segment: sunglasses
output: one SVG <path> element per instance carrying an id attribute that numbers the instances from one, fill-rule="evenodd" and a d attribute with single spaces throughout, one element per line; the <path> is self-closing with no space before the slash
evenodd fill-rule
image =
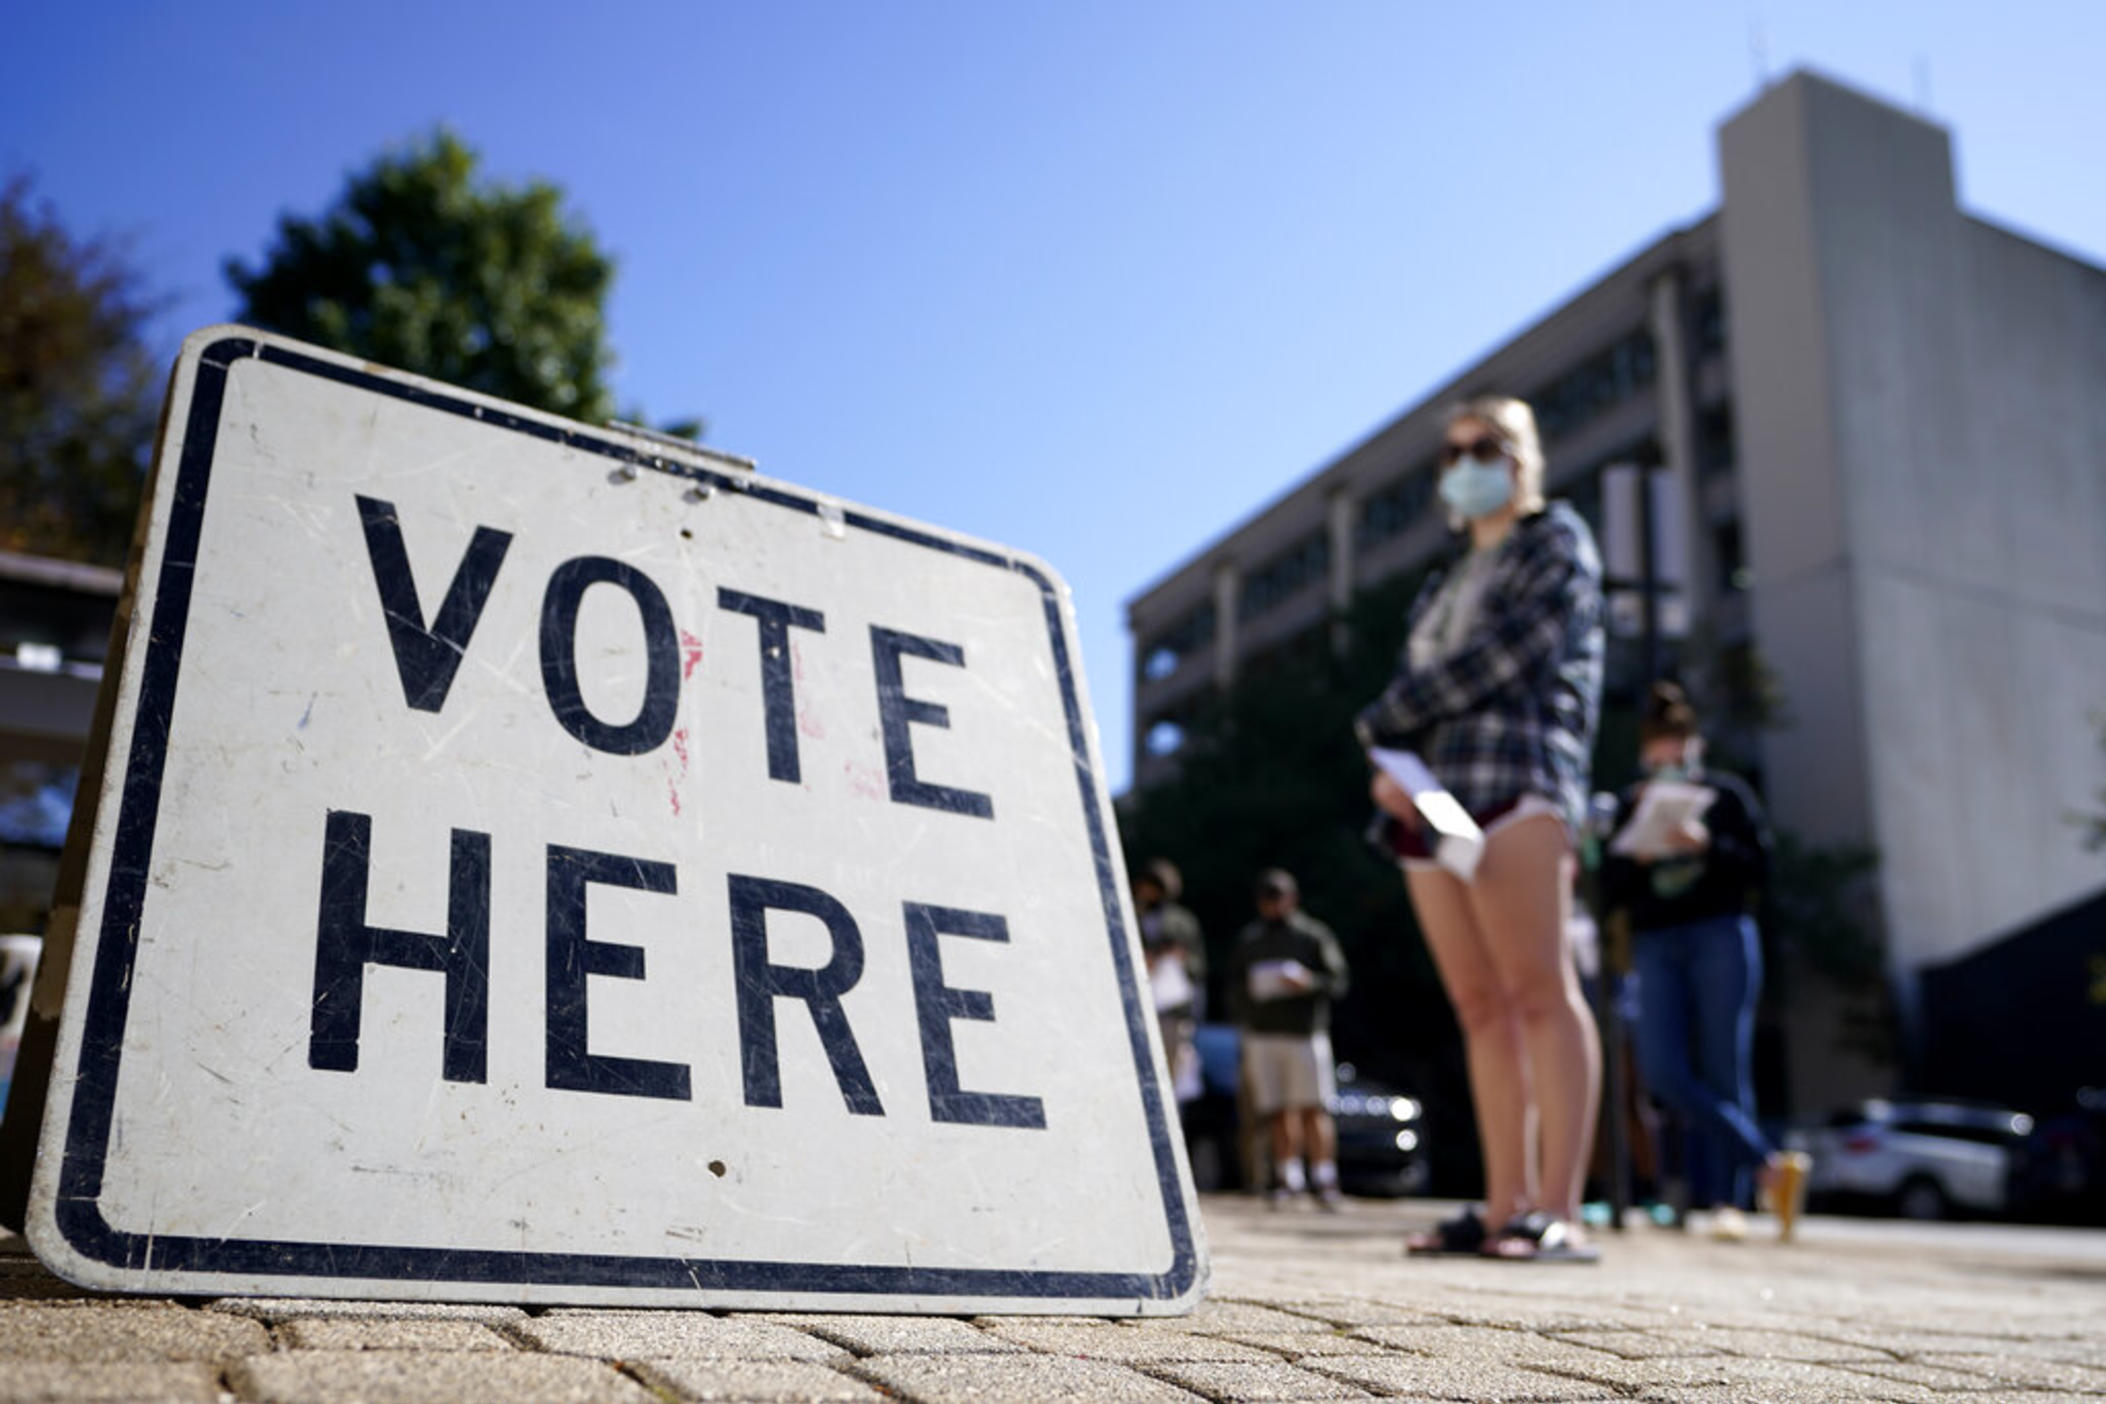
<path id="1" fill-rule="evenodd" d="M 1495 459 L 1507 456 L 1509 451 L 1504 441 L 1494 434 L 1486 434 L 1466 444 L 1460 444 L 1450 441 L 1444 443 L 1439 454 L 1439 465 L 1444 468 L 1452 466 L 1465 455 L 1482 461 Z"/>

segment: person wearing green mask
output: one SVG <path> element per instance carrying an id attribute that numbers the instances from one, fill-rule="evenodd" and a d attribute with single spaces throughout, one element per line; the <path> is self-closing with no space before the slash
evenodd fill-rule
<path id="1" fill-rule="evenodd" d="M 1621 796 L 1615 832 L 1630 832 L 1650 789 L 1673 787 L 1702 803 L 1701 816 L 1682 819 L 1648 847 L 1612 840 L 1603 867 L 1604 906 L 1629 913 L 1640 1007 L 1636 1036 L 1641 1071 L 1652 1093 L 1681 1117 L 1689 1132 L 1689 1179 L 1691 1206 L 1713 1209 L 1713 1232 L 1723 1239 L 1745 1238 L 1744 1206 L 1751 1170 L 1779 1218 L 1780 1238 L 1791 1238 L 1803 1195 L 1808 1159 L 1773 1146 L 1755 1122 L 1751 1064 L 1754 1021 L 1762 975 L 1761 941 L 1751 910 L 1766 876 L 1770 837 L 1759 801 L 1740 777 L 1706 768 L 1695 713 L 1678 685 L 1660 681 L 1652 686 L 1640 724 L 1640 762 L 1647 778 Z"/>
<path id="2" fill-rule="evenodd" d="M 1601 564 L 1591 533 L 1576 510 L 1542 498 L 1544 459 L 1532 410 L 1519 399 L 1487 394 L 1455 407 L 1445 425 L 1438 494 L 1470 545 L 1466 557 L 1427 584 L 1407 617 L 1407 640 L 1391 684 L 1355 721 L 1362 744 L 1414 751 L 1485 833 L 1483 854 L 1468 881 L 1434 862 L 1409 793 L 1380 769 L 1371 784 L 1389 850 L 1399 858 L 1418 920 L 1463 1034 L 1486 1182 L 1484 1211 L 1469 1210 L 1406 1245 L 1411 1252 L 1474 1252 L 1509 1258 L 1585 1262 L 1598 1256 L 1580 1223 L 1580 1198 L 1601 1093 L 1599 1037 L 1582 995 L 1568 936 L 1576 838 L 1585 823 L 1604 657 Z"/>

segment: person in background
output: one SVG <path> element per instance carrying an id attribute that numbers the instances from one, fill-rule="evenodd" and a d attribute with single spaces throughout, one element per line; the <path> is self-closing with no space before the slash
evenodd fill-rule
<path id="1" fill-rule="evenodd" d="M 1803 1153 L 1778 1151 L 1755 1123 L 1751 1064 L 1754 1023 L 1762 975 L 1760 937 L 1751 910 L 1766 877 L 1770 837 L 1760 804 L 1744 780 L 1706 767 L 1695 714 L 1679 686 L 1663 681 L 1652 686 L 1640 727 L 1640 762 L 1646 777 L 1622 796 L 1603 870 L 1604 905 L 1628 912 L 1638 984 L 1637 1046 L 1644 1078 L 1656 1097 L 1681 1116 L 1696 1141 L 1689 1156 L 1691 1206 L 1715 1208 L 1713 1233 L 1726 1239 L 1746 1237 L 1742 1214 L 1751 1170 L 1779 1218 L 1781 1238 L 1792 1237 L 1809 1165 Z M 1665 830 L 1656 847 L 1636 847 L 1625 838 L 1650 789 L 1682 786 L 1703 810 Z"/>
<path id="2" fill-rule="evenodd" d="M 1371 794 L 1386 817 L 1421 929 L 1462 1030 L 1485 1172 L 1485 1214 L 1469 1210 L 1407 1243 L 1409 1249 L 1581 1263 L 1599 1257 L 1581 1225 L 1581 1196 L 1600 1096 L 1600 1046 L 1574 967 L 1568 932 L 1576 840 L 1585 825 L 1604 656 L 1601 563 L 1587 524 L 1569 505 L 1542 498 L 1544 460 L 1533 412 L 1520 399 L 1486 394 L 1449 411 L 1436 490 L 1471 546 L 1466 557 L 1423 589 L 1408 615 L 1406 642 L 1392 683 L 1355 721 L 1361 744 L 1414 752 L 1485 833 L 1482 857 L 1469 882 L 1434 862 L 1410 794 L 1378 767 Z"/>
<path id="3" fill-rule="evenodd" d="M 1177 902 L 1182 886 L 1180 871 L 1167 859 L 1157 858 L 1142 866 L 1132 879 L 1132 893 L 1159 1030 L 1175 1094 L 1181 1106 L 1200 1096 L 1202 1080 L 1194 1033 L 1205 1009 L 1206 955 L 1202 929 L 1195 916 Z"/>
<path id="4" fill-rule="evenodd" d="M 1330 1005 L 1346 993 L 1349 976 L 1343 953 L 1330 928 L 1299 910 L 1298 886 L 1291 874 L 1276 868 L 1261 873 L 1254 888 L 1258 918 L 1241 932 L 1229 964 L 1228 994 L 1243 1033 L 1243 1070 L 1253 1111 L 1267 1123 L 1276 1178 L 1270 1195 L 1276 1207 L 1289 1203 L 1313 1186 L 1321 1206 L 1334 1211 L 1341 1203 L 1336 1162 L 1335 1129 L 1328 1107 L 1335 1096 L 1335 1071 L 1328 1033 Z"/>

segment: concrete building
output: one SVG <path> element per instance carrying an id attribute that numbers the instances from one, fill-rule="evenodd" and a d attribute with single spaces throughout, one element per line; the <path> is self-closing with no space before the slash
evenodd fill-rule
<path id="1" fill-rule="evenodd" d="M 0 551 L 0 932 L 40 931 L 49 909 L 72 795 L 91 729 L 111 625 L 121 592 L 123 573 L 112 569 Z"/>
<path id="2" fill-rule="evenodd" d="M 1813 843 L 1875 845 L 1892 988 L 1907 1021 L 1915 1016 L 1917 977 L 2106 887 L 2106 857 L 2085 851 L 2066 816 L 2095 806 L 2106 763 L 2090 713 L 2106 705 L 2106 272 L 1959 208 L 1948 131 L 1804 71 L 1771 86 L 1718 130 L 1722 199 L 1716 212 L 1655 242 L 1131 599 L 1137 786 L 1175 769 L 1180 720 L 1245 671 L 1326 643 L 1329 622 L 1356 590 L 1429 562 L 1450 539 L 1432 490 L 1443 407 L 1466 394 L 1498 388 L 1532 400 L 1545 433 L 1550 493 L 1575 500 L 1601 533 L 1612 585 L 1612 688 L 1643 685 L 1641 583 L 1655 583 L 1663 668 L 1674 666 L 1677 635 L 1708 641 L 1692 658 L 1752 647 L 1780 682 L 1790 724 L 1759 734 L 1761 778 L 1777 822 Z M 1804 1108 L 1883 1087 L 1893 1074 L 1827 1056 L 1834 1040 L 1812 1032 L 1837 1017 L 1809 987 L 1794 1028 L 1793 1099 Z"/>

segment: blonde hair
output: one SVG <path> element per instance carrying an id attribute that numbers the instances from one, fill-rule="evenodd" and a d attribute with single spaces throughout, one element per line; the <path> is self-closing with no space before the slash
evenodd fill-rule
<path id="1" fill-rule="evenodd" d="M 1474 420 L 1486 424 L 1502 442 L 1517 464 L 1515 502 L 1520 514 L 1527 515 L 1544 509 L 1543 487 L 1545 462 L 1533 410 L 1524 400 L 1500 394 L 1480 394 L 1455 404 L 1446 413 L 1444 428 L 1463 420 Z"/>

